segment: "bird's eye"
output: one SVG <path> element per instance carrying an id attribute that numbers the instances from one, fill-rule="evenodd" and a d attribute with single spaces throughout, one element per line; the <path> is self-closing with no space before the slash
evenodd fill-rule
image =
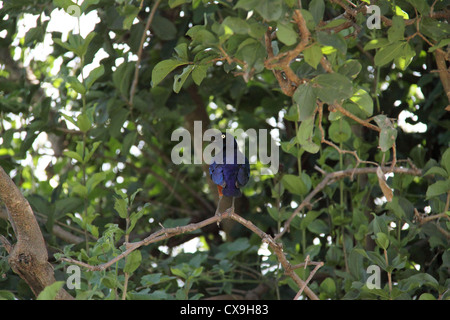
<path id="1" fill-rule="evenodd" d="M 226 137 L 225 134 L 222 134 L 221 137 L 223 139 Z"/>

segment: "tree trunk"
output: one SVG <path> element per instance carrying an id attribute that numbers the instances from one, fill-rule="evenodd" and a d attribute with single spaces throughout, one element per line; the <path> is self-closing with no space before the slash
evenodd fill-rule
<path id="1" fill-rule="evenodd" d="M 11 223 L 17 239 L 17 243 L 11 246 L 6 244 L 6 238 L 2 239 L 3 244 L 6 248 L 9 254 L 9 263 L 13 271 L 19 275 L 30 287 L 33 292 L 36 296 L 47 286 L 55 282 L 53 267 L 48 261 L 48 255 L 43 236 L 33 212 L 28 202 L 5 171 L 0 166 L 0 198 L 4 203 L 7 209 L 9 220 Z M 62 288 L 57 296 L 57 299 L 74 299 Z"/>

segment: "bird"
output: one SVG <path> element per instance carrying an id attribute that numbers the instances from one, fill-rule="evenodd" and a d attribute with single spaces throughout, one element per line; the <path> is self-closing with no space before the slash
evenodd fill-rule
<path id="1" fill-rule="evenodd" d="M 214 161 L 210 164 L 209 169 L 210 176 L 212 180 L 217 186 L 219 198 L 215 215 L 220 215 L 219 207 L 223 196 L 232 197 L 232 202 L 231 206 L 228 210 L 234 211 L 234 202 L 236 197 L 240 197 L 242 194 L 240 188 L 248 183 L 250 176 L 250 167 L 248 159 L 240 152 L 238 145 L 235 139 L 231 134 L 222 132 L 220 136 L 222 143 L 221 150 L 216 154 L 215 159 L 222 159 L 221 163 Z M 229 149 L 232 148 L 234 152 L 227 154 L 227 149 Z M 238 163 L 241 162 L 240 159 L 244 159 L 243 163 Z"/>

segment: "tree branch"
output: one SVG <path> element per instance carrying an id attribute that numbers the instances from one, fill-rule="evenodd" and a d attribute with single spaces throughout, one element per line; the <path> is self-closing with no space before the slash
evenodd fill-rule
<path id="1" fill-rule="evenodd" d="M 340 171 L 333 172 L 327 173 L 320 183 L 307 195 L 300 205 L 296 208 L 292 214 L 286 221 L 283 227 L 283 230 L 275 236 L 275 240 L 279 239 L 289 230 L 290 224 L 295 217 L 306 207 L 310 207 L 312 199 L 323 189 L 329 184 L 334 182 L 343 178 L 360 174 L 372 174 L 376 173 L 378 167 L 372 167 L 368 168 L 352 168 Z M 408 174 L 418 176 L 422 174 L 421 170 L 416 168 L 390 167 L 380 167 L 385 172 L 391 172 L 401 174 Z"/>
<path id="2" fill-rule="evenodd" d="M 250 221 L 245 219 L 231 210 L 228 210 L 219 215 L 215 215 L 198 223 L 192 223 L 184 226 L 180 226 L 172 228 L 162 228 L 141 241 L 126 244 L 126 250 L 116 257 L 105 263 L 98 265 L 91 265 L 84 262 L 68 258 L 61 258 L 61 260 L 70 263 L 79 265 L 91 271 L 101 271 L 106 269 L 127 256 L 135 250 L 141 247 L 170 238 L 174 236 L 200 229 L 211 224 L 217 223 L 225 219 L 231 219 L 246 227 L 261 238 L 263 242 L 266 242 L 273 251 L 281 264 L 285 270 L 286 274 L 292 278 L 296 282 L 299 287 L 304 289 L 304 291 L 309 298 L 313 300 L 318 300 L 317 295 L 307 286 L 307 282 L 303 281 L 295 272 L 295 270 L 287 259 L 281 244 L 277 243 L 272 237 L 257 227 Z"/>
<path id="3" fill-rule="evenodd" d="M 30 287 L 33 292 L 36 296 L 47 286 L 55 282 L 53 269 L 48 260 L 48 255 L 45 242 L 34 214 L 28 202 L 5 171 L 0 166 L 0 198 L 6 206 L 10 221 L 13 226 L 17 238 L 17 242 L 9 248 L 9 263 L 13 271 L 21 277 Z M 57 299 L 74 299 L 62 288 L 57 295 Z M 3 245 L 5 239 L 2 240 Z"/>
<path id="4" fill-rule="evenodd" d="M 142 57 L 143 47 L 145 40 L 147 37 L 147 31 L 148 31 L 153 20 L 155 14 L 158 7 L 161 2 L 161 0 L 157 0 L 154 5 L 150 13 L 148 18 L 142 35 L 140 44 L 137 55 L 138 57 L 135 67 L 134 76 L 130 91 L 129 104 L 133 108 L 134 96 L 137 88 L 139 77 L 139 72 L 140 64 Z"/>

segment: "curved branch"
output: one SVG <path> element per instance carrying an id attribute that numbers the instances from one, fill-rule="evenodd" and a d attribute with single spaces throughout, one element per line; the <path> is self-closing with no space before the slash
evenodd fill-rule
<path id="1" fill-rule="evenodd" d="M 275 236 L 275 240 L 281 238 L 285 233 L 289 231 L 289 228 L 292 221 L 298 214 L 302 210 L 306 207 L 310 207 L 314 197 L 329 184 L 346 177 L 352 177 L 359 174 L 370 174 L 368 173 L 376 174 L 377 168 L 379 167 L 370 167 L 366 168 L 352 168 L 340 171 L 333 172 L 327 173 L 320 183 L 309 193 L 298 207 L 294 211 L 291 215 L 286 221 L 283 227 L 283 230 Z M 408 174 L 418 176 L 422 174 L 421 170 L 416 168 L 388 167 L 381 167 L 383 172 L 391 172 L 401 174 Z"/>
<path id="2" fill-rule="evenodd" d="M 126 244 L 127 249 L 119 255 L 108 262 L 98 265 L 92 265 L 76 260 L 68 258 L 63 258 L 60 260 L 84 267 L 91 271 L 100 271 L 106 269 L 127 256 L 135 250 L 143 246 L 170 238 L 174 236 L 200 229 L 208 225 L 222 221 L 224 219 L 231 219 L 246 227 L 261 238 L 263 242 L 266 242 L 273 251 L 281 264 L 285 270 L 285 273 L 294 280 L 301 290 L 303 290 L 310 299 L 315 300 L 319 299 L 315 293 L 307 286 L 307 282 L 303 280 L 295 273 L 295 269 L 287 259 L 281 244 L 276 242 L 272 237 L 260 229 L 250 221 L 230 210 L 228 210 L 219 215 L 215 215 L 198 223 L 192 223 L 184 226 L 180 226 L 172 228 L 164 228 L 155 232 L 141 241 Z"/>
<path id="3" fill-rule="evenodd" d="M 9 248 L 9 263 L 13 271 L 19 275 L 30 287 L 33 292 L 36 296 L 47 286 L 55 282 L 54 273 L 53 269 L 48 260 L 48 255 L 45 242 L 34 214 L 28 202 L 5 171 L 0 166 L 0 198 L 5 204 L 10 222 L 13 226 L 14 231 L 17 238 L 17 242 Z M 74 299 L 62 288 L 58 294 L 57 299 Z"/>

